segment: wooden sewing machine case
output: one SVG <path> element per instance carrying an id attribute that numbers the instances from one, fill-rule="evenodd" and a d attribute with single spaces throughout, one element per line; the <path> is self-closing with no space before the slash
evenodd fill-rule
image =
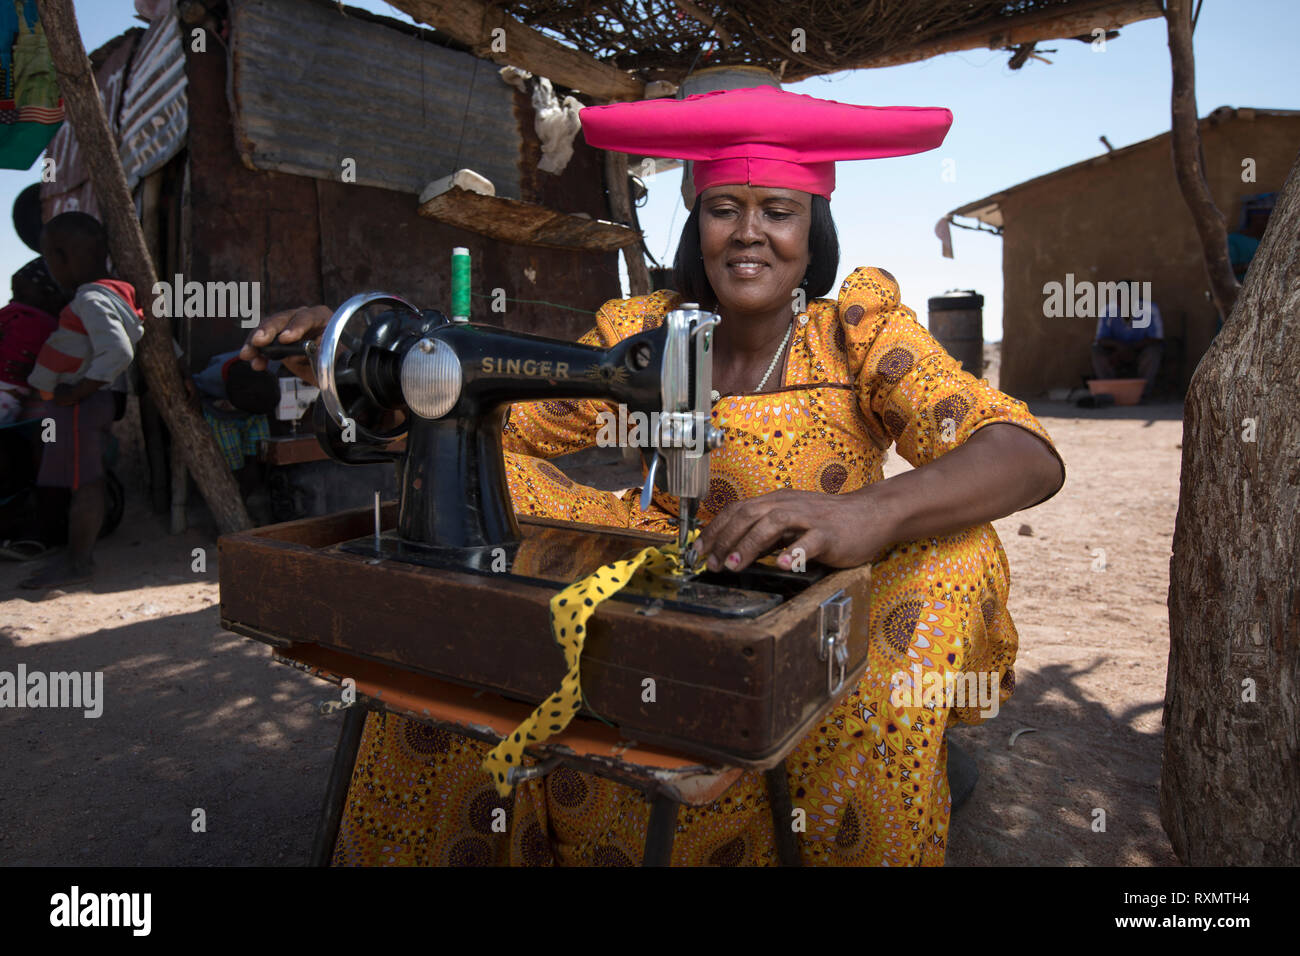
<path id="1" fill-rule="evenodd" d="M 549 601 L 562 587 L 605 564 L 667 539 L 657 535 L 521 516 L 523 540 L 506 573 L 466 572 L 395 559 L 357 545 L 372 531 L 372 512 L 362 509 L 224 536 L 219 541 L 221 618 L 224 628 L 281 648 L 311 643 L 536 704 L 557 690 L 565 671 L 563 658 L 549 631 Z M 687 754 L 739 766 L 766 768 L 781 760 L 865 672 L 870 567 L 836 571 L 818 567 L 800 575 L 766 567 L 751 575 L 704 575 L 699 579 L 721 607 L 689 608 L 683 602 L 626 594 L 601 604 L 592 619 L 581 661 L 581 684 L 587 706 L 582 713 L 616 724 L 628 739 L 671 746 Z M 382 525 L 390 529 L 396 524 L 396 505 L 383 508 Z"/>

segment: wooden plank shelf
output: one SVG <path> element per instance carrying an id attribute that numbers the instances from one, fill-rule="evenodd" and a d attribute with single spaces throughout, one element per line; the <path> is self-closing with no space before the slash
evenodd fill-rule
<path id="1" fill-rule="evenodd" d="M 516 244 L 601 252 L 613 251 L 640 242 L 641 234 L 628 227 L 611 222 L 557 212 L 538 204 L 478 193 L 454 186 L 418 206 L 419 215 L 486 236 L 492 239 Z"/>

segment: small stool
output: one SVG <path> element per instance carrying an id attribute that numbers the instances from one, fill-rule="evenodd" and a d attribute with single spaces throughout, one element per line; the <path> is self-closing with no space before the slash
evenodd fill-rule
<path id="1" fill-rule="evenodd" d="M 358 700 L 346 709 L 311 853 L 312 866 L 328 866 L 333 856 L 367 714 L 372 710 L 385 710 L 469 739 L 498 743 L 533 710 L 528 705 L 433 678 L 402 671 L 319 646 L 295 645 L 276 649 L 275 659 L 334 683 L 341 683 L 344 672 L 355 681 Z M 562 765 L 640 789 L 651 806 L 642 866 L 666 866 L 670 863 L 680 805 L 705 806 L 719 799 L 746 771 L 739 767 L 707 768 L 693 758 L 623 740 L 615 727 L 578 717 L 560 734 L 528 750 L 536 762 L 520 771 L 520 781 L 543 776 Z M 791 825 L 792 809 L 784 753 L 764 772 L 780 865 L 802 866 L 798 840 Z"/>

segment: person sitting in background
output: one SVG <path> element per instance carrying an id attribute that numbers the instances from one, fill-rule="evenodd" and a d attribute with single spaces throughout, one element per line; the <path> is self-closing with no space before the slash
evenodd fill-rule
<path id="1" fill-rule="evenodd" d="M 137 307 L 134 288 L 127 282 L 108 277 L 108 236 L 100 221 L 82 212 L 67 212 L 53 218 L 43 228 L 40 245 L 48 271 L 60 288 L 76 291 L 70 303 L 60 313 L 58 327 L 43 344 L 28 382 L 45 400 L 36 415 L 54 420 L 54 440 L 44 445 L 37 488 L 71 488 L 67 554 L 20 583 L 24 588 L 41 589 L 88 581 L 93 573 L 92 551 L 103 523 L 105 506 L 103 454 L 117 407 L 110 385 L 124 373 L 134 358 L 134 349 L 143 334 L 143 312 Z"/>
<path id="2" fill-rule="evenodd" d="M 281 393 L 277 374 L 280 362 L 271 361 L 265 371 L 255 371 L 248 362 L 239 359 L 239 350 L 214 355 L 204 369 L 193 377 L 202 411 L 230 468 L 236 479 L 254 520 L 260 524 L 269 521 L 269 506 L 264 494 L 259 493 L 263 483 L 263 470 L 257 458 L 260 442 L 270 436 L 268 417 L 278 407 Z"/>
<path id="3" fill-rule="evenodd" d="M 4 537 L 16 534 L 18 538 L 6 542 L 8 556 L 25 560 L 40 554 L 47 547 L 66 540 L 66 496 L 62 489 L 35 489 L 36 507 L 32 510 L 26 491 L 35 484 L 40 462 L 39 422 L 33 419 L 33 409 L 40 401 L 27 383 L 42 345 L 58 326 L 57 316 L 69 299 L 52 278 L 42 259 L 37 257 L 19 269 L 11 279 L 13 300 L 0 311 L 0 426 L 11 426 L 29 419 L 31 428 L 0 427 L 0 502 L 7 506 L 4 519 Z"/>
<path id="4" fill-rule="evenodd" d="M 38 257 L 20 268 L 11 279 L 12 301 L 0 311 L 0 426 L 21 420 L 24 401 L 33 393 L 27 383 L 41 347 L 58 326 L 58 314 L 69 300 L 51 276 L 43 260 Z"/>
<path id="5" fill-rule="evenodd" d="M 1163 323 L 1159 309 L 1154 301 L 1144 302 L 1136 295 L 1126 308 L 1112 299 L 1101 311 L 1092 348 L 1092 366 L 1097 379 L 1142 378 L 1146 380 L 1142 395 L 1142 401 L 1149 401 L 1164 349 Z M 1123 283 L 1134 289 L 1140 288 L 1142 283 L 1132 281 Z"/>
<path id="6" fill-rule="evenodd" d="M 1239 229 L 1228 235 L 1228 248 L 1231 265 L 1235 276 L 1239 281 L 1243 281 L 1265 231 L 1276 200 L 1276 192 L 1244 197 L 1242 204 Z"/>

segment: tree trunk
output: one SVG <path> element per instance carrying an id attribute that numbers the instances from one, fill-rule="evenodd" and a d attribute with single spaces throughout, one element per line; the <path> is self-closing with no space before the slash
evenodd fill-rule
<path id="1" fill-rule="evenodd" d="M 1171 94 L 1171 142 L 1175 174 L 1202 245 L 1205 267 L 1215 302 L 1222 316 L 1229 317 L 1240 288 L 1231 268 L 1224 217 L 1215 205 L 1205 176 L 1195 92 L 1195 71 L 1193 50 L 1191 0 L 1167 0 L 1166 14 L 1172 73 Z"/>
<path id="2" fill-rule="evenodd" d="M 122 169 L 117 148 L 79 32 L 70 0 L 37 0 L 40 17 L 59 80 L 60 91 L 109 234 L 111 255 L 118 273 L 134 286 L 140 303 L 152 302 L 156 274 Z M 234 478 L 201 414 L 188 403 L 174 356 L 169 323 L 149 316 L 135 356 L 155 402 L 184 457 L 222 533 L 247 529 L 252 526 Z"/>
<path id="3" fill-rule="evenodd" d="M 1300 865 L 1300 521 L 1300 202 L 1300 161 L 1291 171 L 1233 313 L 1197 369 L 1186 400 L 1180 498 L 1171 563 L 1169 603 L 1170 648 L 1164 716 L 1165 734 L 1161 789 L 1161 820 L 1179 858 L 1188 865 Z"/>

